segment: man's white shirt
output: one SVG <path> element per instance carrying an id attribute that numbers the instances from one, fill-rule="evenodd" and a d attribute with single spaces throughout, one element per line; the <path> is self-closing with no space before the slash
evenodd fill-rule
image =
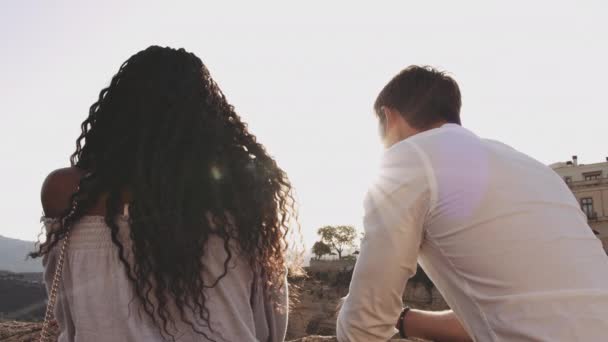
<path id="1" fill-rule="evenodd" d="M 475 341 L 608 341 L 608 257 L 590 228 L 575 198 L 562 179 L 550 168 L 499 142 L 482 139 L 458 125 L 447 124 L 442 127 L 417 134 L 396 144 L 387 150 L 382 160 L 379 176 L 366 195 L 364 223 L 365 234 L 347 297 L 338 317 L 337 332 L 339 341 L 386 341 L 397 332 L 394 327 L 402 307 L 402 297 L 407 281 L 416 272 L 416 263 L 420 263 Z"/>

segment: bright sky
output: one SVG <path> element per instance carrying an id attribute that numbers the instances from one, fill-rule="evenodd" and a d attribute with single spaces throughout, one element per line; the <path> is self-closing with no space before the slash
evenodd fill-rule
<path id="1" fill-rule="evenodd" d="M 479 135 L 500 140 L 548 164 L 578 154 L 582 163 L 599 162 L 608 156 L 606 131 L 608 62 L 608 4 L 604 1 L 511 1 L 498 4 L 487 1 L 449 1 L 434 5 L 419 1 L 302 1 L 298 2 L 216 1 L 212 5 L 197 1 L 154 4 L 150 1 L 97 1 L 90 5 L 83 1 L 3 1 L 0 7 L 0 119 L 0 210 L 2 217 L 1 235 L 33 241 L 40 229 L 39 189 L 44 178 L 51 170 L 68 165 L 80 124 L 101 88 L 105 86 L 123 61 L 136 52 L 152 44 L 186 48 L 200 56 L 239 113 L 291 177 L 301 204 L 301 222 L 308 249 L 316 238 L 316 228 L 328 224 L 352 224 L 361 228 L 361 201 L 382 152 L 371 107 L 377 93 L 392 76 L 409 64 L 429 64 L 451 72 L 459 83 L 463 94 L 463 124 Z"/>

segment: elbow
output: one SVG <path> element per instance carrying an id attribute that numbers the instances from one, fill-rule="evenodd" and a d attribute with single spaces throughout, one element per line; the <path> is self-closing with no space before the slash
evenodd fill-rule
<path id="1" fill-rule="evenodd" d="M 380 341 L 383 339 L 379 339 L 375 336 L 373 327 L 367 325 L 369 322 L 362 318 L 345 310 L 341 310 L 337 320 L 336 331 L 337 341 L 341 342 Z"/>
<path id="2" fill-rule="evenodd" d="M 354 312 L 350 312 L 343 307 L 338 316 L 336 327 L 336 334 L 338 342 L 355 342 L 386 341 L 396 333 L 393 322 L 384 324 L 380 321 L 373 314 L 369 313 L 362 315 L 365 310 Z"/>
<path id="3" fill-rule="evenodd" d="M 351 319 L 345 315 L 344 315 L 343 311 L 340 311 L 337 321 L 336 328 L 336 337 L 339 342 L 346 342 L 355 341 L 352 335 L 354 325 Z"/>
<path id="4" fill-rule="evenodd" d="M 336 330 L 337 341 L 342 342 L 369 341 L 366 337 L 361 335 L 366 332 L 364 325 L 365 321 L 358 313 L 358 310 L 353 310 L 346 296 L 345 301 L 340 309 L 337 319 Z"/>

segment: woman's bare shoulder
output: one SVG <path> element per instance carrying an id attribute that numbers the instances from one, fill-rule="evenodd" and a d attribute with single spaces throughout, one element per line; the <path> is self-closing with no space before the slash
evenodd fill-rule
<path id="1" fill-rule="evenodd" d="M 78 187 L 80 180 L 85 174 L 84 170 L 74 167 L 68 167 L 55 170 L 48 175 L 44 181 L 41 191 L 41 200 L 44 213 L 46 217 L 53 218 L 61 216 L 71 205 L 70 200 L 71 196 Z"/>

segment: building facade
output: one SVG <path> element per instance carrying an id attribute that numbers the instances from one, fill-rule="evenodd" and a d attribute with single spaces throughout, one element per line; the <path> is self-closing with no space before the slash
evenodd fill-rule
<path id="1" fill-rule="evenodd" d="M 597 237 L 601 240 L 605 250 L 608 250 L 608 156 L 605 162 L 590 164 L 579 164 L 577 156 L 573 156 L 571 161 L 552 164 L 551 166 L 556 173 L 562 177 L 575 196 L 582 210 L 588 218 L 589 225 L 593 230 Z"/>

